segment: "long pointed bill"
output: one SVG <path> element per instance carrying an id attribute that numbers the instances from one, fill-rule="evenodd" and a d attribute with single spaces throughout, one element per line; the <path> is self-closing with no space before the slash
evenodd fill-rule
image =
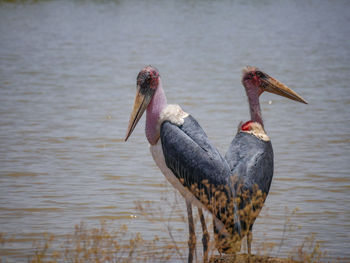
<path id="1" fill-rule="evenodd" d="M 143 114 L 151 100 L 151 96 L 148 95 L 150 94 L 145 94 L 145 95 L 141 93 L 139 88 L 138 86 L 137 93 L 135 99 L 133 109 L 130 118 L 127 133 L 125 139 L 126 142 L 127 140 L 133 131 Z"/>
<path id="2" fill-rule="evenodd" d="M 303 103 L 308 104 L 306 100 L 305 100 L 299 95 L 295 92 L 282 83 L 275 79 L 269 76 L 267 78 L 263 79 L 262 80 L 263 84 L 262 86 L 263 90 L 272 93 L 297 101 Z"/>

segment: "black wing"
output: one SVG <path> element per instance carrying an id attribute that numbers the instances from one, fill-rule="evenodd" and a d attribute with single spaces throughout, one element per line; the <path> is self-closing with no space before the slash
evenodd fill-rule
<path id="1" fill-rule="evenodd" d="M 273 176 L 273 152 L 271 142 L 261 140 L 254 135 L 243 132 L 239 132 L 233 140 L 225 156 L 225 158 L 228 163 L 233 174 L 237 176 L 237 180 L 244 184 L 247 187 L 252 189 L 256 184 L 263 193 L 268 194 Z"/>
<path id="2" fill-rule="evenodd" d="M 226 161 L 220 154 L 216 148 L 212 146 L 206 134 L 197 122 L 192 116 L 186 117 L 183 125 L 178 126 L 167 121 L 162 124 L 160 133 L 163 151 L 166 163 L 169 169 L 171 169 L 177 178 L 183 181 L 183 185 L 189 188 L 191 185 L 196 184 L 200 185 L 205 180 L 214 185 L 222 185 L 227 184 L 227 180 L 230 174 L 230 169 Z"/>
<path id="3" fill-rule="evenodd" d="M 166 120 L 161 126 L 160 132 L 163 152 L 167 166 L 187 189 L 198 199 L 220 220 L 227 226 L 227 219 L 230 218 L 230 226 L 239 229 L 240 225 L 234 226 L 232 220 L 233 216 L 237 219 L 235 206 L 233 196 L 235 196 L 233 186 L 230 182 L 231 171 L 226 161 L 209 141 L 208 137 L 198 123 L 191 115 L 185 118 L 183 125 L 179 126 L 175 125 Z"/>
<path id="4" fill-rule="evenodd" d="M 267 195 L 269 191 L 273 175 L 273 153 L 272 146 L 270 141 L 264 141 L 251 134 L 239 132 L 233 140 L 225 156 L 234 177 L 234 186 L 236 197 L 239 197 L 239 202 L 238 209 L 244 212 L 240 212 L 240 221 L 243 231 L 247 230 L 251 228 L 257 216 L 265 201 Z M 251 209 L 242 210 L 249 205 Z"/>

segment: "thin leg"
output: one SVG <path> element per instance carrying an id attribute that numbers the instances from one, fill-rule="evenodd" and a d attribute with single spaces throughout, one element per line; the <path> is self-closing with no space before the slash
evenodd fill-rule
<path id="1" fill-rule="evenodd" d="M 203 250 L 203 262 L 208 262 L 208 245 L 210 237 L 208 232 L 205 220 L 202 209 L 200 208 L 198 208 L 198 212 L 199 214 L 202 227 L 203 237 L 202 236 Z"/>
<path id="2" fill-rule="evenodd" d="M 195 229 L 192 211 L 192 206 L 190 202 L 186 200 L 187 211 L 188 215 L 189 233 L 189 239 L 188 244 L 189 248 L 188 263 L 192 263 L 193 261 L 194 255 L 194 251 L 196 246 L 196 242 Z"/>
<path id="3" fill-rule="evenodd" d="M 248 260 L 250 263 L 251 255 L 251 250 L 252 234 L 252 230 L 250 229 L 247 234 L 247 242 L 248 256 Z"/>

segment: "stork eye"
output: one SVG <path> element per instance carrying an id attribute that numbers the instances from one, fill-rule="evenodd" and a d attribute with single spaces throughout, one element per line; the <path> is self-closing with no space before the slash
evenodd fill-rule
<path id="1" fill-rule="evenodd" d="M 150 83 L 152 79 L 152 74 L 148 72 L 147 72 L 145 76 L 144 81 L 146 83 Z"/>
<path id="2" fill-rule="evenodd" d="M 257 70 L 256 75 L 261 78 L 265 78 L 266 77 L 265 74 L 260 71 L 258 71 Z"/>
<path id="3" fill-rule="evenodd" d="M 251 72 L 249 72 L 245 74 L 243 78 L 244 81 L 250 80 L 254 78 L 254 74 Z"/>
<path id="4" fill-rule="evenodd" d="M 155 78 L 159 77 L 158 76 L 158 72 L 156 71 L 152 71 L 152 76 L 150 77 Z"/>

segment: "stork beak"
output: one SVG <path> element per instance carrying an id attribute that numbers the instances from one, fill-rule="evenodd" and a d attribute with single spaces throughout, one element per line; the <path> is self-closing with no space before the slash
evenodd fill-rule
<path id="1" fill-rule="evenodd" d="M 140 91 L 140 87 L 138 86 L 133 108 L 130 118 L 127 133 L 125 139 L 126 142 L 127 140 L 133 131 L 143 114 L 151 100 L 152 97 L 149 93 L 143 94 Z"/>
<path id="2" fill-rule="evenodd" d="M 302 103 L 308 104 L 309 103 L 305 100 L 298 94 L 279 81 L 269 76 L 266 76 L 268 77 L 262 79 L 262 89 L 265 91 L 279 95 Z"/>

